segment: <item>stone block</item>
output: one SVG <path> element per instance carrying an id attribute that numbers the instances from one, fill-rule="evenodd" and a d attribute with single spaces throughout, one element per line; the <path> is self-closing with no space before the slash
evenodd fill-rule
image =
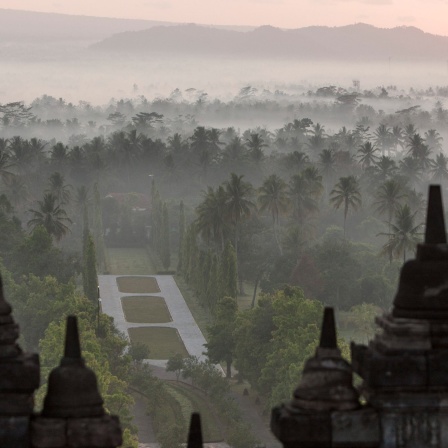
<path id="1" fill-rule="evenodd" d="M 29 434 L 30 420 L 29 416 L 15 417 L 0 416 L 0 448 L 29 448 Z"/>
<path id="2" fill-rule="evenodd" d="M 428 377 L 429 387 L 434 388 L 442 388 L 448 390 L 448 350 L 434 350 L 429 352 L 427 356 L 428 360 Z"/>
<path id="3" fill-rule="evenodd" d="M 448 323 L 432 321 L 430 326 L 431 328 L 431 342 L 432 348 L 437 349 L 448 349 Z"/>
<path id="4" fill-rule="evenodd" d="M 28 354 L 26 353 L 14 358 L 0 359 L 0 392 L 5 391 L 27 391 L 32 392 L 38 388 L 40 384 L 40 371 L 39 358 L 37 354 Z"/>
<path id="5" fill-rule="evenodd" d="M 333 412 L 331 416 L 332 430 L 332 442 L 331 447 L 338 448 L 354 447 L 359 448 L 376 448 L 380 446 L 380 427 L 378 413 L 371 408 L 345 412 Z"/>
<path id="6" fill-rule="evenodd" d="M 331 446 L 331 416 L 329 412 L 306 412 L 293 409 L 285 405 L 273 409 L 271 416 L 271 429 L 274 434 L 281 442 L 285 448 L 293 448 L 297 447 L 306 448 L 327 448 Z"/>
<path id="7" fill-rule="evenodd" d="M 0 390 L 0 416 L 29 416 L 32 414 L 33 410 L 34 401 L 32 393 L 2 393 Z"/>
<path id="8" fill-rule="evenodd" d="M 63 419 L 55 419 L 38 417 L 31 422 L 31 444 L 32 448 L 66 448 L 66 421 Z"/>
<path id="9" fill-rule="evenodd" d="M 118 418 L 119 417 L 107 415 L 106 416 L 95 418 L 81 418 L 77 419 L 73 418 L 67 419 L 67 447 L 72 448 L 114 448 L 122 445 L 122 434 Z"/>
<path id="10" fill-rule="evenodd" d="M 359 369 L 367 387 L 372 389 L 385 388 L 394 388 L 398 391 L 411 389 L 418 390 L 425 390 L 428 384 L 427 371 L 427 363 L 426 356 L 422 354 L 414 354 L 411 352 L 405 352 L 395 355 L 385 355 L 375 351 L 370 351 L 369 356 L 365 356 L 365 364 Z"/>

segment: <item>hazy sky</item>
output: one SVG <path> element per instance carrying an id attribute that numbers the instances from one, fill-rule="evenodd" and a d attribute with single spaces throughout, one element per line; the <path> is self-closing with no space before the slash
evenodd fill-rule
<path id="1" fill-rule="evenodd" d="M 448 35 L 448 0 L 0 0 L 0 7 L 4 8 L 111 17 L 149 19 L 167 21 L 235 25 L 263 25 L 268 24 L 280 27 L 293 28 L 311 25 L 322 25 L 335 26 L 359 22 L 369 23 L 381 27 L 391 27 L 405 25 L 412 25 L 434 34 Z"/>

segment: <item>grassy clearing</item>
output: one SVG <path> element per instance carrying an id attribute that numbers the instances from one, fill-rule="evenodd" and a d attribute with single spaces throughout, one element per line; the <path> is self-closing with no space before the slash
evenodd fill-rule
<path id="1" fill-rule="evenodd" d="M 109 271 L 110 274 L 115 275 L 124 275 L 128 274 L 135 275 L 148 275 L 155 274 L 156 271 L 150 258 L 144 248 L 107 248 L 107 256 Z"/>
<path id="2" fill-rule="evenodd" d="M 169 382 L 171 383 L 166 383 L 167 390 L 171 389 L 178 393 L 172 395 L 180 402 L 182 410 L 188 411 L 188 415 L 184 415 L 184 419 L 186 422 L 186 427 L 188 428 L 191 412 L 199 412 L 201 416 L 201 420 L 204 442 L 216 442 L 224 440 L 220 429 L 220 423 L 216 415 L 212 410 L 208 400 L 201 393 L 186 385 L 181 383 Z"/>
<path id="3" fill-rule="evenodd" d="M 118 277 L 117 280 L 118 287 L 120 292 L 136 294 L 153 293 L 159 293 L 160 289 L 157 282 L 155 278 L 151 277 L 136 277 L 130 276 L 128 277 Z"/>
<path id="4" fill-rule="evenodd" d="M 162 323 L 171 322 L 172 319 L 164 299 L 162 297 L 150 296 L 131 296 L 129 297 L 123 297 L 121 301 L 126 320 L 133 323 Z"/>
<path id="5" fill-rule="evenodd" d="M 189 355 L 176 329 L 172 328 L 156 327 L 139 327 L 128 329 L 129 334 L 132 344 L 143 343 L 150 349 L 149 359 L 165 360 L 178 353 L 185 357 Z"/>

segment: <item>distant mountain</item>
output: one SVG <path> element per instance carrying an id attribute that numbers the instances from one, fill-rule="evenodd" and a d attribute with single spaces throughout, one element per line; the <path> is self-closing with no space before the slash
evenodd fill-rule
<path id="1" fill-rule="evenodd" d="M 97 51 L 119 52 L 147 54 L 160 53 L 170 53 L 208 55 L 230 55 L 248 57 L 288 57 L 292 58 L 370 60 L 386 59 L 390 57 L 396 60 L 446 60 L 448 55 L 448 37 L 429 34 L 414 27 L 398 27 L 390 29 L 383 29 L 361 23 L 339 27 L 329 27 L 317 26 L 288 30 L 284 30 L 267 26 L 244 32 L 195 25 L 155 26 L 147 30 L 120 33 L 95 44 L 90 48 Z"/>
<path id="2" fill-rule="evenodd" d="M 34 40 L 72 40 L 97 41 L 125 31 L 137 31 L 146 30 L 154 26 L 165 26 L 176 25 L 176 23 L 146 20 L 122 19 L 72 15 L 4 9 L 0 8 L 0 43 L 7 41 Z M 254 29 L 252 27 L 224 26 L 218 28 L 242 30 Z"/>

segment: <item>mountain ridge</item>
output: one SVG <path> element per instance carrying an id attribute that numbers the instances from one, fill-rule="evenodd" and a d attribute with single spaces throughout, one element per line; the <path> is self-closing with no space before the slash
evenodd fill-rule
<path id="1" fill-rule="evenodd" d="M 429 34 L 415 27 L 402 26 L 393 28 L 378 28 L 372 25 L 359 23 L 339 27 L 315 26 L 284 30 L 270 26 L 264 26 L 248 31 L 238 31 L 217 29 L 212 27 L 192 24 L 184 24 L 167 27 L 163 26 L 155 26 L 147 30 L 118 33 L 91 46 L 91 50 L 112 52 L 143 53 L 149 54 L 160 53 L 172 53 L 202 55 L 229 55 L 262 57 L 323 58 L 366 60 L 391 58 L 403 60 L 445 60 L 448 52 L 448 37 Z"/>

